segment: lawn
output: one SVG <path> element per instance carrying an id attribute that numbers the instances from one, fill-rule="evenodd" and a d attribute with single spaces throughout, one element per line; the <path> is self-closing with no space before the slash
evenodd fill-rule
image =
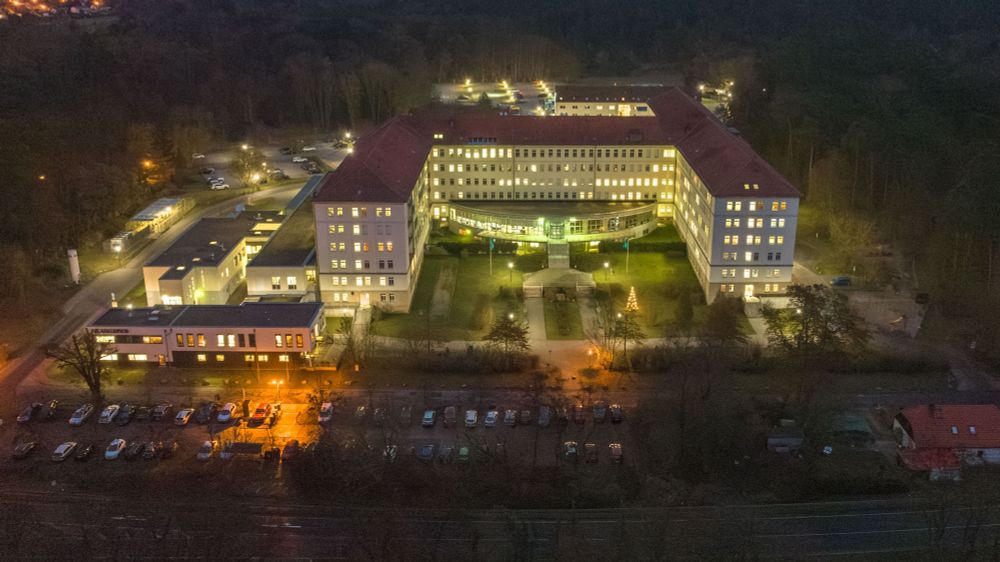
<path id="1" fill-rule="evenodd" d="M 395 337 L 424 338 L 429 330 L 432 338 L 439 340 L 480 340 L 488 329 L 494 315 L 512 310 L 520 312 L 522 305 L 518 295 L 522 280 L 521 272 L 507 269 L 505 259 L 495 257 L 492 277 L 489 271 L 489 256 L 472 256 L 461 258 L 450 256 L 425 256 L 424 263 L 418 280 L 409 314 L 386 314 L 374 323 L 374 332 L 380 335 Z M 454 268 L 456 277 L 449 310 L 446 318 L 427 320 L 437 280 L 443 272 Z"/>
<path id="2" fill-rule="evenodd" d="M 546 300 L 544 304 L 545 328 L 547 340 L 579 340 L 584 339 L 582 323 L 579 307 L 576 302 L 562 301 L 550 301 Z"/>
<path id="3" fill-rule="evenodd" d="M 659 252 L 630 252 L 628 259 L 628 273 L 625 266 L 626 256 L 622 251 L 603 255 L 604 261 L 610 264 L 608 270 L 595 272 L 595 279 L 599 288 L 609 292 L 615 310 L 624 310 L 630 287 L 635 287 L 640 319 L 649 336 L 660 336 L 675 319 L 678 295 L 685 290 L 691 293 L 695 324 L 704 318 L 706 308 L 699 285 L 686 256 Z"/>

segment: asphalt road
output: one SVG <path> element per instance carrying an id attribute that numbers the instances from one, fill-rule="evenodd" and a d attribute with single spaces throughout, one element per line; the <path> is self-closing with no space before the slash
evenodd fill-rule
<path id="1" fill-rule="evenodd" d="M 40 558 L 59 558 L 71 553 L 88 553 L 96 557 L 127 553 L 142 557 L 193 556 L 258 556 L 270 559 L 408 559 L 547 560 L 566 557 L 647 560 L 656 559 L 691 560 L 741 554 L 768 560 L 825 559 L 904 559 L 907 553 L 927 552 L 931 536 L 940 535 L 937 545 L 960 546 L 971 536 L 983 543 L 996 537 L 1000 518 L 983 510 L 932 510 L 919 501 L 868 501 L 786 505 L 576 510 L 487 510 L 453 511 L 410 509 L 360 509 L 258 500 L 234 501 L 219 505 L 204 501 L 153 502 L 71 493 L 5 490 L 4 528 L 18 540 L 1 546 Z M 23 533 L 11 532 L 23 524 Z"/>

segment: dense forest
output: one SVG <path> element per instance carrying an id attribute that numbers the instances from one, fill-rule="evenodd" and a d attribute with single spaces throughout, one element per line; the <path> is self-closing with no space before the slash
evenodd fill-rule
<path id="1" fill-rule="evenodd" d="M 981 352 L 1000 347 L 1000 291 L 995 262 L 1000 258 L 1000 6 L 990 1 L 869 0 L 833 3 L 818 0 L 536 1 L 433 0 L 117 0 L 113 18 L 99 21 L 9 21 L 0 23 L 0 263 L 0 295 L 9 305 L 24 302 L 28 285 L 37 277 L 56 274 L 65 250 L 110 233 L 121 218 L 169 181 L 175 168 L 187 166 L 191 151 L 210 142 L 253 138 L 283 127 L 319 131 L 361 127 L 429 102 L 432 83 L 460 79 L 556 80 L 662 71 L 681 73 L 690 85 L 727 79 L 737 82 L 732 121 L 765 157 L 804 190 L 813 228 L 840 250 L 842 266 L 863 265 L 864 252 L 881 243 L 893 248 L 909 284 L 932 293 L 934 315 L 960 319 L 964 337 L 979 337 Z M 156 162 L 157 182 L 144 174 L 143 159 Z M 872 280 L 890 273 L 864 270 Z"/>

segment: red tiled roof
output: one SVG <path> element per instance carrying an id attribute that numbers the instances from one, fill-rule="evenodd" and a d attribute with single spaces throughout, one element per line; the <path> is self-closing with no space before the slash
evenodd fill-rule
<path id="1" fill-rule="evenodd" d="M 985 405 L 926 405 L 904 408 L 898 415 L 900 421 L 908 430 L 917 449 L 934 448 L 1000 448 L 1000 408 L 992 404 Z"/>
<path id="2" fill-rule="evenodd" d="M 961 462 L 953 449 L 911 449 L 899 451 L 900 458 L 908 469 L 918 471 L 943 470 L 952 470 L 961 468 Z"/>
<path id="3" fill-rule="evenodd" d="M 511 116 L 459 110 L 443 113 L 398 116 L 362 136 L 355 145 L 354 154 L 345 159 L 338 169 L 326 176 L 319 187 L 316 202 L 365 201 L 406 202 L 433 145 L 491 144 L 523 146 L 664 145 L 676 146 L 713 195 L 731 197 L 747 196 L 762 197 L 772 196 L 799 197 L 799 192 L 740 139 L 732 134 L 702 105 L 676 87 L 649 101 L 657 118 L 619 117 Z M 759 190 L 746 191 L 743 184 L 759 184 Z M 434 134 L 444 135 L 442 139 L 433 139 Z"/>

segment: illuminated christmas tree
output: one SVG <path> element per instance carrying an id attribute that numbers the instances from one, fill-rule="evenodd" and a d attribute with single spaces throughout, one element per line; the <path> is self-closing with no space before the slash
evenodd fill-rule
<path id="1" fill-rule="evenodd" d="M 636 293 L 634 286 L 633 285 L 630 289 L 625 308 L 626 312 L 636 312 L 639 308 L 637 300 Z"/>

